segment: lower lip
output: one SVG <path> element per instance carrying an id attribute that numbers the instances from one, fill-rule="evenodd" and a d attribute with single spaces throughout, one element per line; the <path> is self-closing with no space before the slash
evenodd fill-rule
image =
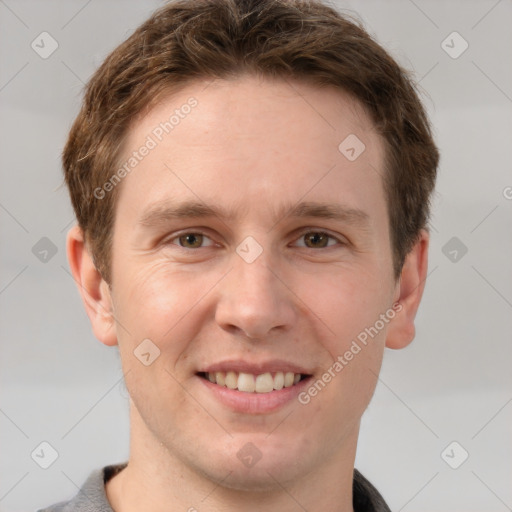
<path id="1" fill-rule="evenodd" d="M 215 397 L 216 399 L 229 408 L 234 411 L 247 414 L 263 414 L 273 412 L 279 409 L 296 398 L 299 393 L 306 387 L 307 387 L 311 377 L 307 377 L 295 385 L 266 393 L 251 393 L 234 390 L 215 384 L 204 378 L 197 376 L 197 377 Z"/>

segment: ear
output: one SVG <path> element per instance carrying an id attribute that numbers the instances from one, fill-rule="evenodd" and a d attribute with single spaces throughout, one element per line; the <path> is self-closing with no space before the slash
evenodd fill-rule
<path id="1" fill-rule="evenodd" d="M 394 349 L 400 349 L 405 347 L 411 343 L 415 336 L 415 328 L 414 321 L 423 293 L 427 275 L 428 259 L 429 233 L 425 230 L 421 230 L 419 239 L 407 256 L 404 263 L 399 282 L 397 286 L 396 299 L 399 305 L 395 307 L 397 314 L 390 323 L 388 328 L 386 340 L 386 347 Z"/>
<path id="2" fill-rule="evenodd" d="M 83 233 L 79 226 L 74 226 L 67 234 L 67 254 L 72 274 L 80 292 L 87 314 L 90 320 L 95 337 L 105 345 L 112 346 L 117 344 L 117 340 L 110 289 L 96 268 L 84 239 Z"/>

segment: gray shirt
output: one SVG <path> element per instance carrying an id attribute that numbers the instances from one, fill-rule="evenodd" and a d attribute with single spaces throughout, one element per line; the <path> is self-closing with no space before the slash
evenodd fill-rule
<path id="1" fill-rule="evenodd" d="M 96 470 L 91 473 L 76 496 L 70 500 L 61 502 L 49 507 L 40 510 L 37 512 L 113 512 L 106 495 L 105 486 L 106 482 L 127 466 L 127 462 L 122 464 L 110 465 Z M 353 492 L 353 502 L 354 512 L 391 512 L 389 508 L 380 494 L 374 486 L 356 469 L 354 469 Z"/>

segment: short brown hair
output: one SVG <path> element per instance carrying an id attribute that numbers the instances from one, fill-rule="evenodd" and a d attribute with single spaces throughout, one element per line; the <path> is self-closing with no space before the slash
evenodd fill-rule
<path id="1" fill-rule="evenodd" d="M 369 36 L 360 23 L 317 1 L 309 0 L 179 0 L 170 2 L 158 10 L 106 58 L 87 84 L 81 109 L 71 129 L 63 154 L 64 174 L 78 222 L 90 247 L 97 268 L 106 281 L 110 282 L 111 241 L 119 186 L 100 199 L 93 193 L 113 175 L 119 161 L 122 145 L 132 121 L 160 97 L 197 79 L 237 77 L 244 73 L 255 73 L 264 77 L 302 79 L 319 86 L 334 86 L 351 95 L 365 107 L 385 143 L 385 172 L 383 177 L 389 215 L 395 278 L 399 277 L 405 258 L 428 221 L 431 194 L 435 183 L 439 154 L 432 138 L 430 125 L 413 81 L 386 51 Z"/>

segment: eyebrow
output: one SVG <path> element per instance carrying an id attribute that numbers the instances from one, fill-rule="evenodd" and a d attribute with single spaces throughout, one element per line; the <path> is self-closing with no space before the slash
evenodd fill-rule
<path id="1" fill-rule="evenodd" d="M 161 201 L 147 208 L 141 216 L 138 224 L 144 227 L 149 227 L 170 222 L 177 219 L 189 218 L 193 219 L 217 217 L 224 221 L 232 221 L 236 216 L 236 212 L 217 205 L 210 205 L 197 201 L 187 201 L 177 204 L 171 204 L 167 201 Z M 348 207 L 335 203 L 310 202 L 294 204 L 283 204 L 272 218 L 276 224 L 286 217 L 299 218 L 319 218 L 336 220 L 362 228 L 367 228 L 371 222 L 368 214 L 362 210 Z"/>

